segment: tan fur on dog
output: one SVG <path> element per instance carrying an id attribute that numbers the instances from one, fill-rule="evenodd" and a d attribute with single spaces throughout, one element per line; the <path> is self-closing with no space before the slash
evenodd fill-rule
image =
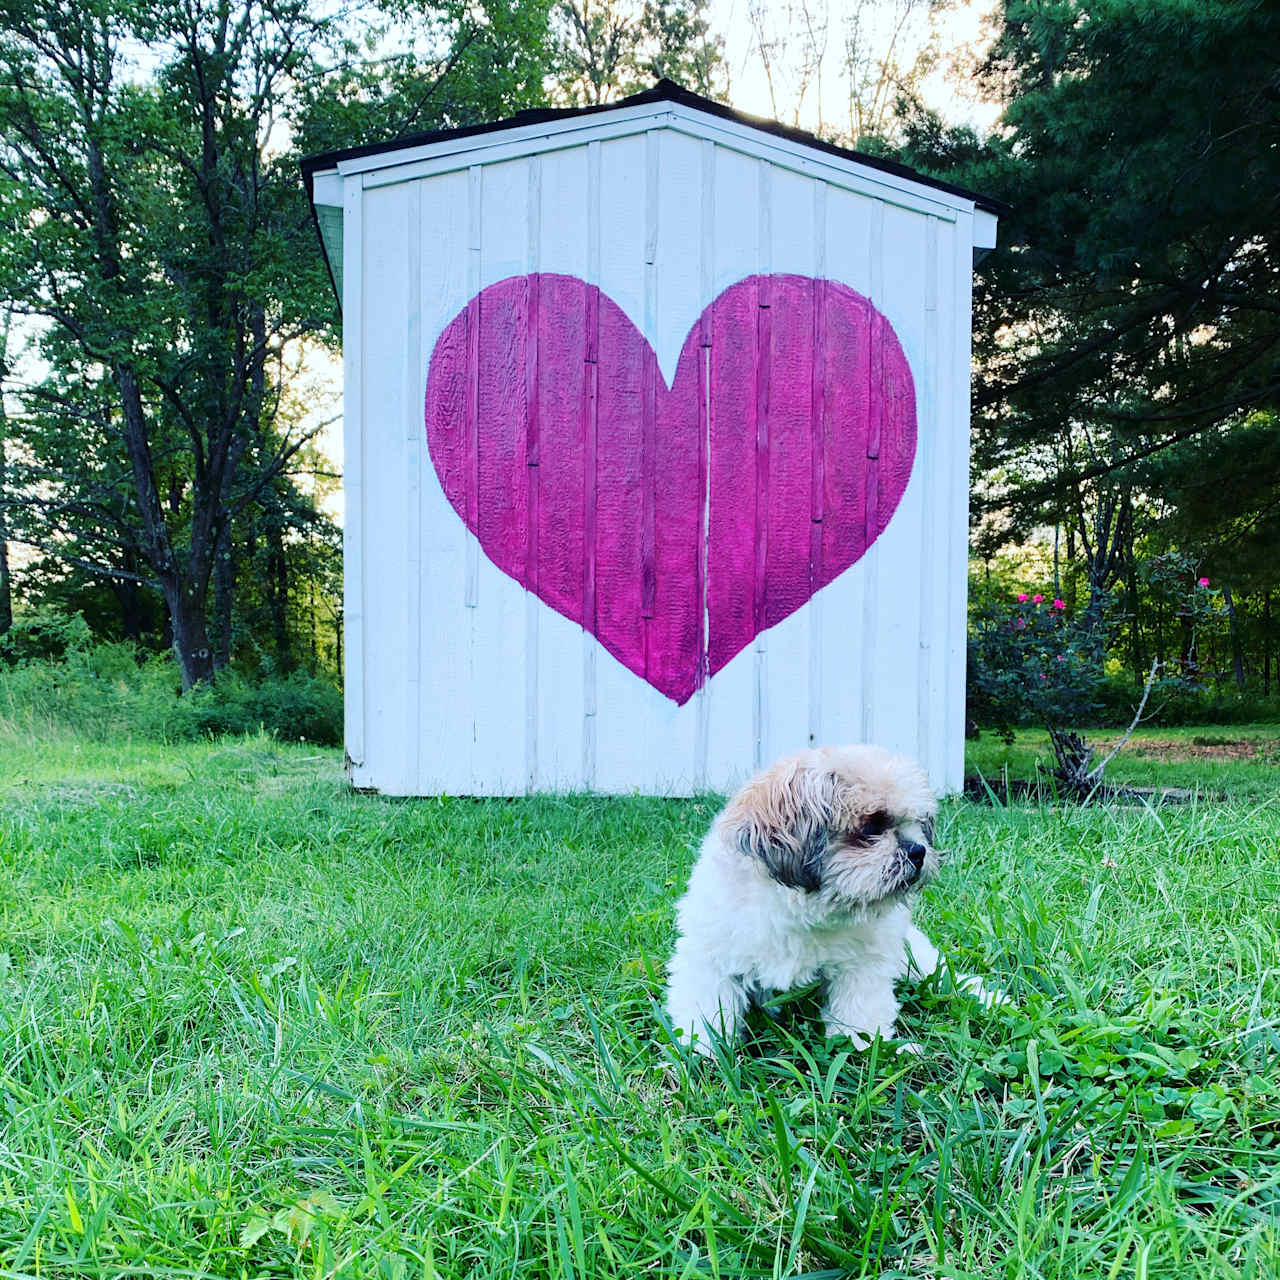
<path id="1" fill-rule="evenodd" d="M 939 966 L 939 953 L 911 920 L 910 893 L 928 880 L 939 865 L 932 838 L 937 804 L 917 763 L 876 746 L 811 749 L 783 759 L 749 781 L 714 819 L 678 908 L 680 935 L 669 969 L 667 1008 L 676 1031 L 706 1053 L 714 1036 L 735 1036 L 750 1000 L 822 979 L 827 988 L 826 1023 L 829 1035 L 848 1034 L 860 1045 L 876 1034 L 892 1038 L 898 1006 L 893 984 L 910 972 L 927 975 Z"/>

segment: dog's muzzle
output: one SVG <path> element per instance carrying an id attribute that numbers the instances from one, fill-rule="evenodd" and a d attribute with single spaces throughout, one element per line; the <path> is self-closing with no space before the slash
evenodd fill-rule
<path id="1" fill-rule="evenodd" d="M 927 852 L 924 846 L 916 842 L 899 844 L 899 852 L 905 862 L 902 874 L 902 881 L 905 886 L 913 885 L 919 880 L 923 870 Z"/>

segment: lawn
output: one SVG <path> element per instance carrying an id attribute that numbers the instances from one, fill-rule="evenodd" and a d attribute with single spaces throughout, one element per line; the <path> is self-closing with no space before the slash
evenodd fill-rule
<path id="1" fill-rule="evenodd" d="M 918 1060 L 821 1040 L 798 1001 L 732 1061 L 693 1065 L 669 1041 L 655 1012 L 675 901 L 714 802 L 568 797 L 511 802 L 387 801 L 345 790 L 337 753 L 252 739 L 174 746 L 0 740 L 0 1276 L 548 1276 L 1275 1277 L 1280 1267 L 1280 811 L 1268 759 L 1213 761 L 1205 798 L 1162 808 L 944 803 L 939 838 L 955 851 L 923 902 L 925 925 L 963 968 L 988 975 L 1015 1003 L 990 1011 L 935 984 L 907 998 L 903 1031 L 926 1047 Z M 1202 766 L 1170 760 L 1179 787 Z M 1186 736 L 1239 738 L 1241 731 L 1196 729 Z M 985 741 L 973 763 L 999 770 Z M 1158 763 L 1125 763 L 1142 781 Z"/>
<path id="2" fill-rule="evenodd" d="M 1106 768 L 1106 780 L 1138 787 L 1172 788 L 1199 793 L 1207 799 L 1267 800 L 1280 795 L 1280 723 L 1182 728 L 1139 728 Z M 1052 772 L 1053 762 L 1047 734 L 1040 730 L 1018 730 L 1011 745 L 988 733 L 967 744 L 967 772 L 993 782 L 1004 777 L 1031 779 Z M 1116 727 L 1086 730 L 1086 739 L 1097 746 L 1095 762 L 1100 764 L 1123 734 Z"/>

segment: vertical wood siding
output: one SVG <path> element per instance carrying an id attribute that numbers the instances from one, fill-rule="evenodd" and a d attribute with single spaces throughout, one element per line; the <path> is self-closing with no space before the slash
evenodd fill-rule
<path id="1" fill-rule="evenodd" d="M 364 635 L 365 630 L 363 542 L 364 492 L 364 323 L 363 260 L 364 254 L 363 191 L 353 182 L 344 188 L 344 238 L 343 295 L 350 300 L 344 318 L 344 599 L 344 739 L 347 757 L 355 777 L 365 768 L 366 714 Z"/>
<path id="2" fill-rule="evenodd" d="M 349 178 L 346 217 L 347 329 L 347 739 L 355 783 L 394 793 L 509 794 L 542 789 L 678 792 L 728 788 L 768 758 L 813 742 L 870 739 L 922 756 L 937 786 L 958 786 L 962 761 L 970 256 L 968 225 L 888 205 L 703 140 L 662 129 L 365 189 Z M 846 455 L 841 425 L 860 412 L 868 425 L 856 468 Z M 902 465 L 911 396 L 917 430 L 909 482 Z M 438 437 L 428 450 L 424 403 Z"/>

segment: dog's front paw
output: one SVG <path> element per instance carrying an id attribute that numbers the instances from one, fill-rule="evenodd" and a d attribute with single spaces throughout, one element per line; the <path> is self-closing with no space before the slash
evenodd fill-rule
<path id="1" fill-rule="evenodd" d="M 681 1026 L 673 1025 L 672 1030 L 672 1040 L 686 1051 L 691 1051 L 695 1054 L 705 1058 L 713 1058 L 715 1054 L 710 1035 L 704 1023 L 691 1032 Z"/>
<path id="2" fill-rule="evenodd" d="M 914 1041 L 897 1041 L 890 1038 L 882 1039 L 882 1043 L 896 1056 L 919 1057 L 924 1055 L 925 1049 L 923 1045 Z M 869 1048 L 873 1041 L 863 1036 L 851 1033 L 848 1037 L 851 1041 L 855 1049 L 861 1052 Z"/>
<path id="3" fill-rule="evenodd" d="M 974 975 L 956 974 L 955 985 L 958 991 L 974 997 L 986 1008 L 1013 1004 L 1011 997 L 1000 988 L 987 988 L 979 976 Z"/>
<path id="4" fill-rule="evenodd" d="M 894 1027 L 881 1027 L 869 1032 L 863 1029 L 837 1025 L 828 1020 L 826 1031 L 828 1038 L 839 1037 L 848 1039 L 854 1049 L 860 1053 L 868 1050 L 877 1038 L 885 1048 L 894 1055 L 921 1056 L 924 1052 L 924 1047 L 917 1042 L 897 1040 Z"/>

